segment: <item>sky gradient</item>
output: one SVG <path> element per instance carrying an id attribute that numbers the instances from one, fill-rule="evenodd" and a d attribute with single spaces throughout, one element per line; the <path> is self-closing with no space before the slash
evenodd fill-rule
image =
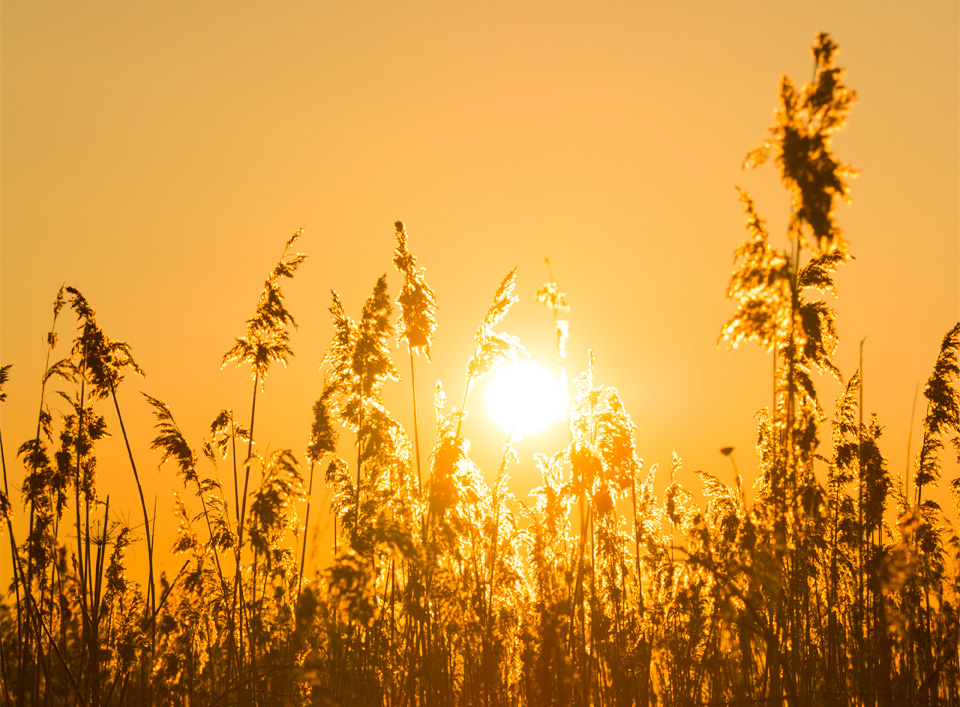
<path id="1" fill-rule="evenodd" d="M 773 166 L 743 172 L 742 158 L 768 135 L 781 73 L 801 84 L 812 77 L 811 46 L 820 30 L 831 33 L 858 101 L 834 151 L 861 172 L 837 215 L 855 257 L 838 275 L 839 368 L 847 378 L 858 368 L 859 341 L 864 343 L 865 405 L 886 428 L 881 447 L 894 474 L 904 475 L 912 419 L 912 453 L 918 444 L 923 399 L 911 413 L 916 389 L 929 377 L 943 335 L 960 317 L 960 8 L 955 0 L 932 0 L 919 7 L 893 2 L 693 2 L 293 3 L 3 3 L 0 18 L 0 361 L 13 367 L 0 417 L 10 484 L 23 479 L 14 451 L 33 435 L 53 297 L 64 282 L 84 292 L 108 336 L 128 342 L 147 378 L 129 378 L 118 392 L 149 498 L 157 497 L 158 548 L 173 530 L 172 490 L 179 487 L 172 468 L 156 473 L 157 455 L 147 450 L 155 430 L 141 390 L 168 403 L 188 440 L 197 448 L 217 412 L 230 406 L 246 417 L 252 383 L 247 369 L 219 369 L 220 361 L 252 313 L 262 284 L 288 236 L 301 225 L 307 262 L 284 288 L 297 323 L 290 367 L 272 370 L 258 408 L 258 444 L 303 453 L 323 373 L 317 369 L 332 334 L 329 291 L 335 288 L 354 317 L 379 276 L 387 271 L 394 297 L 401 279 L 393 270 L 394 220 L 401 220 L 441 307 L 431 365 L 417 362 L 421 425 L 432 430 L 431 393 L 438 378 L 458 401 L 474 334 L 502 277 L 517 265 L 520 301 L 502 325 L 545 364 L 554 361 L 552 320 L 533 295 L 547 277 L 545 256 L 570 305 L 570 373 L 579 373 L 594 350 L 597 382 L 617 386 L 636 425 L 638 454 L 666 471 L 675 449 L 688 471 L 702 469 L 729 480 L 730 466 L 717 450 L 733 445 L 741 472 L 754 478 L 756 412 L 769 403 L 770 358 L 751 345 L 729 353 L 716 339 L 734 304 L 724 298 L 734 250 L 747 236 L 735 186 L 751 191 L 777 245 L 784 246 L 789 203 Z M 100 479 L 120 517 L 137 522 L 135 489 L 117 435 L 103 443 Z M 477 395 L 465 428 L 478 461 L 495 473 L 500 440 Z M 565 437 L 557 430 L 523 442 L 512 490 L 523 500 L 532 484 L 530 454 L 555 451 Z M 390 407 L 405 421 L 409 415 L 406 381 L 387 390 Z M 831 416 L 836 385 L 818 382 L 823 407 Z M 75 325 L 64 315 L 59 328 L 63 356 Z"/>

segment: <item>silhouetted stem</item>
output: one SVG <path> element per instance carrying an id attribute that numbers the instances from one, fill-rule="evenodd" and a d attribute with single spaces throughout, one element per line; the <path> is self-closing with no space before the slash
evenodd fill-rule
<path id="1" fill-rule="evenodd" d="M 128 456 L 135 480 L 145 525 L 148 556 L 148 604 L 153 612 L 156 608 L 156 601 L 154 580 L 153 544 L 150 521 L 145 502 L 144 493 L 125 428 L 114 388 L 111 384 L 111 394 L 115 407 Z"/>
<path id="2" fill-rule="evenodd" d="M 50 369 L 50 358 L 55 340 L 54 334 L 58 311 L 58 305 L 55 303 L 51 326 L 47 339 L 48 343 L 41 385 L 41 391 L 36 430 L 34 441 L 36 445 L 40 444 L 45 393 L 45 389 Z M 21 641 L 19 647 L 18 681 L 20 685 L 20 691 L 21 699 L 25 698 L 26 691 L 24 675 L 25 659 L 27 648 L 26 641 Z M 33 601 L 32 593 L 33 589 L 33 562 L 29 561 L 25 578 L 21 569 L 20 575 L 23 582 L 25 594 Z M 27 538 L 32 537 L 34 529 L 35 519 L 36 500 L 31 493 L 30 500 L 29 520 Z M 59 302 L 59 293 L 57 299 Z"/>
<path id="3" fill-rule="evenodd" d="M 231 452 L 235 500 L 235 510 L 238 526 L 240 522 L 240 507 L 239 484 L 236 451 L 236 426 L 231 409 L 230 415 L 231 433 Z"/>
<path id="4" fill-rule="evenodd" d="M 220 589 L 225 602 L 227 600 L 225 584 L 226 584 L 222 568 L 222 566 L 216 542 L 211 542 L 213 552 L 218 573 Z M 208 509 L 206 504 L 203 490 L 198 480 L 197 484 L 198 490 L 198 496 L 200 497 L 203 513 L 208 531 L 208 535 L 212 541 L 213 535 L 212 526 L 210 521 Z M 154 514 L 157 514 L 155 509 Z"/>
<path id="5" fill-rule="evenodd" d="M 237 624 L 239 639 L 239 652 L 238 659 L 240 667 L 238 672 L 242 672 L 243 658 L 243 628 L 246 615 L 245 608 L 245 598 L 242 583 L 242 549 L 246 502 L 247 498 L 254 433 L 255 413 L 257 394 L 259 383 L 259 371 L 255 371 L 255 376 L 251 408 L 251 420 L 249 433 L 247 457 L 244 463 L 245 475 L 242 500 L 239 508 L 238 523 L 238 535 L 236 555 L 236 578 L 234 590 L 234 600 L 233 613 L 235 613 L 239 600 L 240 620 Z"/>
<path id="6" fill-rule="evenodd" d="M 80 404 L 77 417 L 77 434 L 74 441 L 76 461 L 75 480 L 75 496 L 74 500 L 75 510 L 75 526 L 77 537 L 77 543 L 76 558 L 80 589 L 80 604 L 81 614 L 84 622 L 88 621 L 88 608 L 87 583 L 86 578 L 88 570 L 83 545 L 84 530 L 81 521 L 81 496 L 82 462 L 80 448 L 80 444 L 83 428 L 84 406 L 83 406 L 85 387 L 83 378 L 81 379 L 80 398 Z M 86 641 L 80 640 L 81 662 L 85 656 L 85 651 L 89 645 Z M 40 620 L 43 624 L 42 608 L 43 604 L 43 588 L 41 588 L 41 611 Z M 86 637 L 86 624 L 84 626 L 84 637 Z M 38 650 L 43 649 L 38 644 Z"/>
<path id="7" fill-rule="evenodd" d="M 311 462 L 308 486 L 307 503 L 304 526 L 304 536 L 301 560 L 297 586 L 297 598 L 300 595 L 305 565 L 305 561 L 309 531 L 309 524 L 312 494 L 312 487 L 315 463 Z"/>
<path id="8" fill-rule="evenodd" d="M 507 463 L 512 434 L 508 432 L 493 494 L 493 503 L 494 521 L 492 543 L 487 581 L 489 590 L 484 613 L 484 624 L 485 633 L 483 643 L 483 671 L 485 688 L 484 693 L 485 703 L 489 704 L 491 689 L 495 690 L 495 681 L 491 680 L 491 675 L 494 671 L 491 665 L 492 620 L 499 538 L 501 494 L 500 490 Z"/>
<path id="9" fill-rule="evenodd" d="M 363 409 L 363 404 L 361 401 L 361 413 L 357 435 L 357 476 L 355 492 L 356 497 L 355 520 L 354 534 L 353 535 L 355 545 L 360 533 L 361 483 L 362 456 L 363 438 L 363 426 L 364 422 Z"/>
<path id="10" fill-rule="evenodd" d="M 21 581 L 21 575 L 18 569 L 17 547 L 9 514 L 6 520 L 11 549 L 12 566 L 14 577 L 13 583 L 16 600 L 17 642 L 18 648 L 22 651 L 23 640 L 21 614 L 22 607 L 20 591 Z M 0 466 L 2 466 L 4 493 L 9 502 L 9 490 L 2 439 L 2 434 L 0 434 Z M 6 673 L 5 662 L 0 662 L 0 670 L 3 681 L 7 704 L 13 704 L 9 694 L 9 679 Z M 0 643 L 0 661 L 2 661 L 4 653 Z M 24 589 L 28 591 L 29 587 Z"/>
<path id="11" fill-rule="evenodd" d="M 251 419 L 249 432 L 248 449 L 244 466 L 245 470 L 245 474 L 242 498 L 240 504 L 240 511 L 238 533 L 238 554 L 242 545 L 246 506 L 250 472 L 250 468 L 254 435 L 255 413 L 257 394 L 260 380 L 259 375 L 259 371 L 256 371 L 255 376 L 251 409 Z"/>
<path id="12" fill-rule="evenodd" d="M 911 461 L 911 456 L 912 434 L 915 418 L 917 399 L 918 399 L 920 382 L 918 381 L 915 387 L 915 392 L 911 412 L 910 423 L 908 427 L 907 442 L 906 465 L 904 479 L 904 502 L 906 503 L 909 498 L 910 465 Z"/>
<path id="13" fill-rule="evenodd" d="M 470 389 L 473 383 L 473 379 L 468 379 L 465 386 L 461 404 L 459 411 L 458 420 L 455 437 L 459 440 L 461 433 L 461 429 L 463 417 L 463 414 L 468 397 Z"/>
<path id="14" fill-rule="evenodd" d="M 420 452 L 418 424 L 417 419 L 417 412 L 416 391 L 414 369 L 414 356 L 408 342 L 408 352 L 410 360 L 410 366 L 411 386 L 413 410 L 413 423 L 414 433 L 415 455 L 417 468 L 418 492 L 422 491 Z"/>
<path id="15" fill-rule="evenodd" d="M 49 629 L 43 621 L 39 613 L 39 609 L 33 599 L 32 595 L 28 595 L 33 603 L 34 613 L 50 644 L 58 658 L 64 670 L 68 677 L 81 705 L 86 704 L 83 695 L 75 678 Z"/>
<path id="16" fill-rule="evenodd" d="M 860 607 L 864 606 L 864 596 L 863 591 L 864 587 L 863 558 L 864 533 L 863 522 L 863 342 L 863 338 L 860 342 L 860 401 L 857 412 L 857 511 L 859 524 L 857 528 L 857 593 Z M 863 633 L 863 625 L 867 618 L 866 611 L 861 610 L 860 618 L 861 624 L 860 629 Z"/>

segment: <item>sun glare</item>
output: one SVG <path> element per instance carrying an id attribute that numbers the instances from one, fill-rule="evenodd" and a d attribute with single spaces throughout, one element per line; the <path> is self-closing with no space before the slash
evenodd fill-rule
<path id="1" fill-rule="evenodd" d="M 505 431 L 523 437 L 545 430 L 557 421 L 565 417 L 566 403 L 558 377 L 541 365 L 530 362 L 518 362 L 498 368 L 488 386 L 486 397 L 488 410 L 495 422 Z"/>

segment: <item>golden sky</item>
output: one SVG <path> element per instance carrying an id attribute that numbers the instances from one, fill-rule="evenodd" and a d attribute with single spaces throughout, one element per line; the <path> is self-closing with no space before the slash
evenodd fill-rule
<path id="1" fill-rule="evenodd" d="M 730 353 L 715 342 L 734 305 L 724 297 L 734 249 L 747 236 L 735 185 L 751 191 L 781 246 L 789 203 L 772 166 L 745 173 L 741 160 L 766 137 L 782 72 L 802 83 L 812 77 L 811 47 L 818 31 L 830 32 L 858 99 L 849 127 L 834 141 L 838 156 L 862 171 L 838 217 L 856 258 L 838 276 L 839 365 L 845 377 L 856 371 L 860 340 L 865 339 L 865 405 L 886 427 L 882 448 L 895 475 L 904 473 L 914 391 L 930 375 L 942 336 L 960 317 L 960 8 L 955 0 L 843 2 L 339 2 L 6 2 L 0 16 L 0 157 L 0 361 L 13 367 L 1 419 L 10 484 L 22 478 L 14 450 L 34 433 L 52 300 L 62 282 L 82 290 L 109 336 L 129 342 L 147 378 L 129 378 L 119 391 L 149 499 L 156 495 L 161 538 L 176 481 L 172 468 L 156 473 L 152 418 L 140 390 L 165 401 L 195 447 L 220 409 L 248 410 L 251 383 L 246 369 L 217 369 L 252 312 L 262 283 L 292 231 L 306 227 L 299 246 L 310 258 L 284 290 L 298 323 L 290 369 L 272 371 L 258 406 L 258 443 L 302 454 L 323 375 L 317 369 L 330 338 L 329 291 L 335 288 L 354 317 L 379 275 L 388 271 L 394 296 L 400 281 L 391 264 L 395 219 L 406 221 L 412 249 L 441 305 L 433 364 L 417 369 L 422 422 L 432 428 L 429 404 L 436 379 L 458 400 L 473 337 L 501 277 L 517 265 L 520 302 L 503 323 L 538 358 L 552 362 L 552 321 L 533 294 L 547 278 L 545 255 L 570 303 L 570 370 L 579 373 L 594 350 L 597 381 L 617 386 L 636 424 L 639 456 L 667 471 L 675 449 L 688 470 L 703 469 L 728 479 L 729 463 L 717 450 L 732 444 L 745 476 L 755 468 L 755 413 L 769 401 L 770 359 L 752 346 Z M 132 480 L 115 437 L 104 443 L 101 482 L 132 523 L 139 517 Z M 494 472 L 500 443 L 477 398 L 465 428 L 479 460 Z M 532 451 L 555 451 L 556 434 L 524 441 L 513 491 L 524 499 Z M 398 416 L 408 415 L 405 382 L 388 393 Z M 64 315 L 59 332 L 64 354 L 73 323 Z M 819 385 L 829 415 L 836 386 Z"/>

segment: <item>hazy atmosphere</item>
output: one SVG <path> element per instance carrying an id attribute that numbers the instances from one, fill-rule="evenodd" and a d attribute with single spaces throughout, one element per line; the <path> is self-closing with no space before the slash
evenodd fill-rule
<path id="1" fill-rule="evenodd" d="M 727 473 L 719 448 L 733 445 L 745 477 L 756 462 L 754 413 L 769 404 L 769 357 L 750 344 L 730 353 L 716 340 L 734 305 L 724 297 L 735 249 L 746 235 L 735 185 L 752 192 L 776 242 L 784 243 L 788 199 L 773 169 L 741 170 L 743 159 L 768 133 L 780 74 L 808 81 L 812 65 L 808 47 L 818 31 L 830 31 L 858 98 L 848 129 L 836 137 L 837 154 L 861 172 L 838 216 L 856 258 L 838 277 L 838 363 L 845 377 L 857 370 L 860 339 L 864 345 L 865 405 L 885 426 L 883 448 L 896 474 L 906 469 L 908 428 L 917 387 L 927 378 L 945 330 L 960 317 L 960 53 L 958 4 L 944 0 L 913 9 L 899 3 L 716 4 L 712 3 L 491 4 L 472 7 L 437 3 L 128 4 L 4 3 L 2 21 L 2 363 L 13 365 L 2 412 L 5 449 L 32 438 L 53 296 L 64 282 L 85 294 L 109 336 L 129 343 L 146 379 L 130 378 L 119 394 L 131 410 L 130 435 L 152 440 L 152 418 L 137 389 L 165 401 L 195 446 L 219 409 L 247 405 L 249 371 L 218 366 L 255 305 L 260 286 L 290 233 L 304 226 L 298 248 L 310 258 L 285 293 L 298 324 L 289 369 L 272 372 L 263 399 L 265 442 L 302 453 L 309 430 L 309 411 L 323 384 L 319 365 L 330 339 L 329 290 L 335 288 L 354 317 L 379 274 L 389 271 L 394 296 L 399 282 L 392 271 L 393 222 L 402 219 L 440 305 L 432 362 L 417 379 L 429 404 L 436 379 L 458 394 L 473 338 L 498 282 L 516 265 L 520 301 L 502 325 L 546 364 L 554 361 L 552 318 L 533 295 L 548 278 L 545 256 L 570 305 L 569 372 L 579 374 L 593 349 L 598 380 L 617 387 L 636 425 L 638 454 L 648 463 L 668 464 L 675 449 L 687 468 Z M 178 483 L 171 473 L 153 474 L 153 456 L 141 452 L 146 488 L 162 513 Z M 468 423 L 471 437 L 499 435 L 476 404 Z M 519 448 L 526 455 L 552 446 L 530 438 Z"/>
<path id="2" fill-rule="evenodd" d="M 736 307 L 725 295 L 737 247 L 748 237 L 736 186 L 750 192 L 777 248 L 786 248 L 790 198 L 774 165 L 743 170 L 745 156 L 769 137 L 781 74 L 801 85 L 814 77 L 813 42 L 828 31 L 856 99 L 848 125 L 832 142 L 837 158 L 859 172 L 835 215 L 854 257 L 837 275 L 838 368 L 846 381 L 862 363 L 864 414 L 876 413 L 884 431 L 879 444 L 894 478 L 913 473 L 926 403 L 922 394 L 946 333 L 960 318 L 960 10 L 955 0 L 913 4 L 889 2 L 528 2 L 29 3 L 6 0 L 0 12 L 0 363 L 11 366 L 0 416 L 15 528 L 23 532 L 21 444 L 35 437 L 53 300 L 62 284 L 82 291 L 107 335 L 128 344 L 145 377 L 129 373 L 116 392 L 155 527 L 156 566 L 174 574 L 183 561 L 168 555 L 175 534 L 174 491 L 190 495 L 170 463 L 158 470 L 153 411 L 140 392 L 166 402 L 186 440 L 197 449 L 222 408 L 249 418 L 251 369 L 220 365 L 254 310 L 263 283 L 293 231 L 304 229 L 294 248 L 308 257 L 282 289 L 295 320 L 288 368 L 273 367 L 257 402 L 256 446 L 264 453 L 288 447 L 302 463 L 325 374 L 320 365 L 334 332 L 329 310 L 333 289 L 355 320 L 378 277 L 386 272 L 391 301 L 404 283 L 393 267 L 394 222 L 400 220 L 439 305 L 430 361 L 417 359 L 416 388 L 424 460 L 437 434 L 432 398 L 438 380 L 458 406 L 475 333 L 500 282 L 515 266 L 518 301 L 497 329 L 512 334 L 546 367 L 556 363 L 553 317 L 535 294 L 552 277 L 570 304 L 567 374 L 578 376 L 593 351 L 595 382 L 616 387 L 635 426 L 636 456 L 663 469 L 656 488 L 665 488 L 674 450 L 684 462 L 680 481 L 699 494 L 698 469 L 733 483 L 733 468 L 719 450 L 730 446 L 749 490 L 757 474 L 757 412 L 771 404 L 771 357 L 752 342 L 733 350 L 718 335 Z M 111 402 L 102 408 L 111 437 L 98 444 L 100 496 L 110 493 L 110 514 L 144 534 L 138 498 Z M 467 406 L 464 434 L 489 483 L 495 477 L 503 440 L 477 392 Z M 508 468 L 510 489 L 521 502 L 541 482 L 531 459 L 569 442 L 561 423 L 517 443 L 519 463 Z M 384 386 L 386 405 L 405 427 L 411 418 L 407 351 L 390 337 L 401 382 Z M 826 414 L 818 453 L 828 454 L 837 383 L 813 376 Z M 314 483 L 310 532 L 332 533 L 323 480 Z M 942 489 L 932 494 L 956 520 L 945 484 L 959 474 L 955 455 L 947 444 Z M 57 357 L 67 357 L 76 319 L 61 314 Z M 147 561 L 142 542 L 128 549 L 134 564 Z M 47 395 L 55 422 L 68 403 Z M 315 560 L 324 567 L 333 557 L 326 539 Z M 4 550 L 0 574 L 6 592 L 11 564 Z M 340 441 L 350 458 L 353 436 Z"/>

